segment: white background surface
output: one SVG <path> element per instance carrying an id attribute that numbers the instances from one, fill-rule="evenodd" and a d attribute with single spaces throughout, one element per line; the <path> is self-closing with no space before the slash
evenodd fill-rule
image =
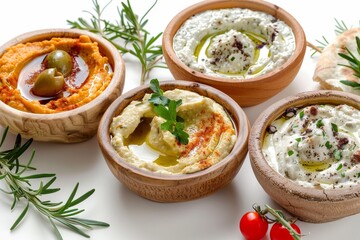
<path id="1" fill-rule="evenodd" d="M 40 172 L 52 172 L 57 174 L 58 178 L 54 186 L 62 188 L 61 192 L 52 197 L 54 201 L 65 201 L 77 182 L 80 182 L 79 193 L 83 193 L 93 188 L 96 188 L 95 194 L 78 207 L 87 209 L 80 217 L 89 218 L 108 222 L 111 227 L 88 231 L 92 238 L 102 240 L 106 239 L 153 240 L 184 239 L 229 240 L 242 239 L 238 226 L 239 219 L 246 211 L 250 211 L 253 203 L 266 204 L 279 208 L 262 189 L 254 176 L 247 157 L 240 172 L 230 185 L 208 197 L 188 202 L 167 204 L 151 202 L 136 195 L 124 187 L 110 172 L 101 154 L 95 137 L 88 141 L 77 144 L 59 144 L 35 142 L 30 148 L 36 150 L 34 164 Z M 88 17 L 82 10 L 93 10 L 92 0 L 65 0 L 61 1 L 37 0 L 25 1 L 19 0 L 2 1 L 0 17 L 0 44 L 28 31 L 46 28 L 68 27 L 66 20 L 74 20 L 81 16 Z M 302 25 L 309 41 L 313 43 L 323 35 L 331 41 L 334 37 L 334 18 L 343 20 L 350 26 L 359 26 L 357 0 L 342 0 L 341 3 L 325 0 L 310 1 L 288 0 L 272 0 L 270 1 L 290 12 Z M 48 221 L 31 209 L 18 229 L 10 233 L 9 229 L 22 210 L 22 207 L 11 211 L 12 198 L 0 192 L 0 240 L 30 240 L 55 239 Z M 358 239 L 360 214 L 336 221 L 322 224 L 298 223 L 306 237 L 303 239 Z M 295 80 L 283 91 L 271 99 L 259 105 L 244 109 L 252 123 L 263 110 L 279 99 L 303 91 L 317 89 L 318 85 L 311 81 L 317 58 L 310 58 L 311 49 L 308 49 L 301 69 Z M 167 0 L 160 0 L 149 15 L 148 28 L 153 35 L 163 31 L 170 20 L 181 10 L 198 1 L 192 0 L 171 1 Z M 126 57 L 126 80 L 124 92 L 139 85 L 140 67 L 133 59 Z M 154 1 L 131 0 L 132 7 L 141 16 Z M 107 19 L 116 21 L 117 17 L 116 5 L 120 6 L 120 1 L 113 1 L 105 13 Z M 159 70 L 150 75 L 164 81 L 173 79 L 169 70 Z M 75 240 L 84 238 L 60 227 L 63 238 Z M 10 135 L 7 142 L 9 146 L 13 144 L 14 136 Z M 108 1 L 99 0 L 103 7 Z"/>

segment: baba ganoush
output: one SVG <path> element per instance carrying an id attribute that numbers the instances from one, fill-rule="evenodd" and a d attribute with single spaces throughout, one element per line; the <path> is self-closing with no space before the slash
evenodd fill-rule
<path id="1" fill-rule="evenodd" d="M 272 168 L 282 175 L 305 187 L 311 187 L 323 189 L 330 189 L 350 187 L 357 185 L 360 181 L 360 111 L 351 106 L 345 105 L 312 105 L 300 109 L 294 108 L 290 108 L 286 110 L 282 117 L 276 120 L 268 127 L 262 149 L 264 156 Z"/>
<path id="2" fill-rule="evenodd" d="M 243 79 L 252 78 L 269 72 L 285 63 L 295 51 L 295 38 L 292 29 L 284 22 L 267 13 L 239 8 L 229 8 L 225 9 L 209 10 L 196 14 L 184 22 L 175 35 L 173 39 L 173 48 L 178 58 L 185 64 L 196 71 L 210 75 L 236 79 Z"/>
<path id="3" fill-rule="evenodd" d="M 154 172 L 168 174 L 182 174 L 193 173 L 208 168 L 222 160 L 231 152 L 236 140 L 236 133 L 231 119 L 222 106 L 211 99 L 190 91 L 178 89 L 170 90 L 164 92 L 164 96 L 172 100 L 182 100 L 182 104 L 177 109 L 177 115 L 184 119 L 184 131 L 189 134 L 189 142 L 185 145 L 180 143 L 173 134 L 166 130 L 162 130 L 160 125 L 166 121 L 155 114 L 153 105 L 148 101 L 151 95 L 147 94 L 139 101 L 132 101 L 122 112 L 119 116 L 114 117 L 110 127 L 111 138 L 111 142 L 114 148 L 123 159 L 136 167 Z"/>
<path id="4" fill-rule="evenodd" d="M 91 101 L 104 91 L 110 82 L 113 74 L 112 70 L 107 57 L 101 55 L 97 42 L 92 42 L 88 36 L 82 35 L 77 38 L 54 38 L 47 40 L 17 44 L 6 49 L 0 56 L 0 100 L 11 107 L 22 111 L 34 113 L 55 113 L 74 109 Z M 69 65 L 63 71 L 64 76 L 53 67 L 53 62 L 49 63 L 49 69 L 45 64 L 47 56 L 60 53 L 66 54 Z M 55 91 L 48 92 L 50 88 L 54 86 L 50 84 L 57 84 Z M 62 82 L 56 82 L 51 79 L 58 79 L 59 76 L 63 78 Z M 43 80 L 37 84 L 39 79 Z"/>

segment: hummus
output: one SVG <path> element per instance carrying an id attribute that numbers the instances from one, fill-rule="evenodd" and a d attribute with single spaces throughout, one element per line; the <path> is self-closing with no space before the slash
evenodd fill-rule
<path id="1" fill-rule="evenodd" d="M 295 39 L 291 28 L 282 21 L 266 13 L 238 8 L 228 8 L 230 9 L 209 10 L 195 15 L 184 22 L 175 35 L 173 39 L 173 47 L 176 54 L 183 63 L 195 70 L 205 74 L 237 79 L 243 79 L 255 77 L 269 72 L 285 63 L 288 58 L 293 54 L 295 47 Z"/>
<path id="2" fill-rule="evenodd" d="M 348 105 L 340 105 L 336 106 L 328 105 L 314 105 L 300 109 L 290 108 L 285 111 L 284 116 L 274 121 L 269 127 L 263 143 L 263 153 L 272 168 L 284 176 L 303 186 L 324 189 L 330 189 L 350 187 L 357 185 L 360 179 L 360 111 Z"/>
<path id="3" fill-rule="evenodd" d="M 174 135 L 167 131 L 163 131 L 160 126 L 165 120 L 160 117 L 155 115 L 152 104 L 148 100 L 151 94 L 146 94 L 141 101 L 133 101 L 125 108 L 121 114 L 113 119 L 110 130 L 112 138 L 111 141 L 113 146 L 120 156 L 133 165 L 139 168 L 159 173 L 172 174 L 180 174 L 193 173 L 207 168 L 217 163 L 226 157 L 232 149 L 236 140 L 236 134 L 232 121 L 222 106 L 211 99 L 189 91 L 177 89 L 164 92 L 164 96 L 173 100 L 182 100 L 182 104 L 177 109 L 177 115 L 184 119 L 184 131 L 189 134 L 189 143 L 185 145 L 179 143 Z"/>
<path id="4" fill-rule="evenodd" d="M 92 42 L 88 36 L 81 36 L 78 38 L 54 38 L 47 40 L 22 44 L 18 44 L 7 49 L 0 57 L 0 100 L 12 107 L 22 111 L 36 113 L 54 113 L 74 109 L 89 102 L 98 96 L 108 85 L 112 77 L 112 71 L 107 58 L 100 54 L 97 42 Z M 65 90 L 60 94 L 50 98 L 44 98 L 32 95 L 30 90 L 34 82 L 34 78 L 43 70 L 42 62 L 46 55 L 55 50 L 63 50 L 71 54 L 74 60 L 74 68 L 71 75 L 65 79 Z"/>

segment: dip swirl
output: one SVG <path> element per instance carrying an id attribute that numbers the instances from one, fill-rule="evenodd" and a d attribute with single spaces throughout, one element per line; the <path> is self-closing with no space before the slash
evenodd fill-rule
<path id="1" fill-rule="evenodd" d="M 287 109 L 282 117 L 276 120 L 269 126 L 268 131 L 265 137 L 262 149 L 264 156 L 272 168 L 284 176 L 303 186 L 324 189 L 330 189 L 350 187 L 358 185 L 360 178 L 360 111 L 348 105 L 314 105 L 305 107 L 301 109 L 291 108 Z"/>
<path id="2" fill-rule="evenodd" d="M 47 40 L 35 42 L 23 43 L 10 47 L 0 56 L 0 100 L 6 104 L 14 108 L 25 112 L 40 113 L 55 113 L 74 109 L 89 102 L 98 96 L 109 84 L 113 74 L 109 63 L 107 57 L 102 56 L 97 43 L 92 41 L 88 36 L 82 35 L 77 38 L 54 38 Z M 79 63 L 73 71 L 73 75 L 76 75 L 71 81 L 66 82 L 66 90 L 64 93 L 45 100 L 29 94 L 29 90 L 23 90 L 28 80 L 40 72 L 41 64 L 41 60 L 54 50 L 63 50 L 74 55 Z M 76 82 L 77 74 L 79 72 L 79 77 L 84 79 L 80 82 Z M 81 72 L 83 68 L 86 69 L 86 75 Z M 24 80 L 20 77 L 25 75 Z"/>
<path id="3" fill-rule="evenodd" d="M 149 103 L 150 94 L 146 94 L 141 101 L 132 101 L 123 111 L 119 116 L 113 118 L 110 128 L 111 138 L 111 142 L 114 148 L 123 159 L 136 167 L 159 173 L 170 174 L 184 174 L 193 173 L 207 168 L 217 163 L 226 157 L 232 149 L 236 140 L 236 133 L 232 121 L 222 106 L 211 99 L 189 91 L 177 89 L 164 92 L 164 96 L 175 101 L 182 99 L 182 103 L 177 109 L 177 115 L 184 119 L 184 129 L 189 135 L 189 143 L 186 145 L 180 144 L 174 135 L 167 131 L 162 130 L 160 126 L 165 120 L 155 114 L 153 106 Z"/>
<path id="4" fill-rule="evenodd" d="M 195 15 L 184 22 L 175 35 L 173 39 L 173 47 L 176 54 L 181 61 L 194 70 L 210 75 L 236 79 L 243 79 L 250 78 L 267 73 L 280 66 L 294 53 L 295 45 L 295 39 L 291 28 L 282 21 L 266 13 L 247 9 L 235 8 L 228 9 L 208 10 Z"/>

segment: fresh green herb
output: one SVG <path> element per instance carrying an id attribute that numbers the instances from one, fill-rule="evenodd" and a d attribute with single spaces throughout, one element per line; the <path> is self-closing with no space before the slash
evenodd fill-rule
<path id="1" fill-rule="evenodd" d="M 358 78 L 360 78 L 360 61 L 346 46 L 345 48 L 347 54 L 343 53 L 338 53 L 338 55 L 346 60 L 347 60 L 349 65 L 341 64 L 337 64 L 340 66 L 346 67 L 351 69 L 355 72 L 354 73 L 353 75 Z M 352 87 L 355 90 L 360 90 L 360 84 L 356 82 L 345 80 L 341 80 L 340 82 L 345 85 Z M 357 35 L 355 39 L 357 46 L 357 53 L 360 54 L 360 39 Z"/>
<path id="2" fill-rule="evenodd" d="M 342 177 L 344 178 L 346 176 L 344 171 L 343 173 L 342 171 L 341 176 Z"/>
<path id="3" fill-rule="evenodd" d="M 324 124 L 322 120 L 323 119 L 319 119 L 316 123 L 317 128 L 319 128 L 323 126 L 324 126 Z"/>
<path id="4" fill-rule="evenodd" d="M 340 159 L 341 161 L 342 156 L 342 152 L 340 150 L 336 149 L 337 150 L 334 150 L 333 154 L 335 159 L 339 161 Z"/>
<path id="5" fill-rule="evenodd" d="M 292 156 L 294 153 L 294 151 L 290 150 L 288 152 L 288 156 Z"/>
<path id="6" fill-rule="evenodd" d="M 299 142 L 303 139 L 299 138 L 294 139 L 298 142 Z"/>
<path id="7" fill-rule="evenodd" d="M 316 54 L 317 53 L 321 53 L 324 48 L 329 45 L 329 42 L 326 37 L 322 36 L 322 40 L 317 40 L 315 41 L 319 44 L 316 46 L 310 43 L 308 43 L 308 46 L 312 48 L 313 52 L 311 55 L 312 56 Z M 349 29 L 345 23 L 344 21 L 340 20 L 340 21 L 335 18 L 335 27 L 334 31 L 336 35 L 339 35 Z"/>
<path id="8" fill-rule="evenodd" d="M 325 145 L 327 149 L 331 149 L 332 147 L 332 145 L 328 140 L 325 144 Z"/>
<path id="9" fill-rule="evenodd" d="M 336 169 L 338 171 L 342 169 L 343 165 L 341 162 Z"/>
<path id="10" fill-rule="evenodd" d="M 188 144 L 189 139 L 189 135 L 184 131 L 184 121 L 181 117 L 177 115 L 176 109 L 183 103 L 181 99 L 177 101 L 168 99 L 167 97 L 163 95 L 163 91 L 160 88 L 159 83 L 157 79 L 152 79 L 150 82 L 150 88 L 154 93 L 150 96 L 149 102 L 153 104 L 155 113 L 159 116 L 167 120 L 160 126 L 162 130 L 166 130 L 171 132 L 181 144 Z"/>
<path id="11" fill-rule="evenodd" d="M 301 111 L 299 114 L 300 119 L 302 120 L 304 116 L 304 111 Z"/>
<path id="12" fill-rule="evenodd" d="M 235 59 L 235 57 L 231 57 L 231 59 L 229 60 L 234 61 Z"/>
<path id="13" fill-rule="evenodd" d="M 358 172 L 356 176 L 358 177 L 356 178 L 360 178 L 360 172 Z"/>
<path id="14" fill-rule="evenodd" d="M 12 149 L 0 151 L 0 180 L 4 180 L 10 190 L 0 189 L 4 194 L 13 195 L 13 202 L 11 207 L 12 211 L 22 199 L 25 203 L 25 208 L 13 224 L 10 229 L 13 230 L 19 225 L 24 218 L 31 205 L 49 220 L 50 224 L 53 228 L 58 239 L 62 239 L 62 237 L 56 223 L 60 224 L 72 231 L 85 237 L 90 237 L 81 228 L 89 230 L 94 226 L 107 227 L 110 225 L 103 222 L 73 217 L 84 211 L 84 209 L 73 208 L 82 202 L 92 195 L 95 190 L 93 189 L 79 197 L 75 198 L 79 184 L 76 185 L 69 197 L 65 203 L 59 202 L 55 202 L 41 200 L 40 196 L 51 194 L 59 191 L 61 188 L 51 188 L 56 179 L 56 175 L 51 173 L 43 173 L 30 175 L 26 174 L 29 170 L 37 170 L 31 166 L 35 152 L 33 151 L 31 156 L 26 165 L 21 164 L 19 158 L 29 147 L 32 143 L 32 139 L 27 140 L 23 145 L 20 133 L 16 138 L 15 143 Z M 9 128 L 5 128 L 0 144 L 1 149 L 5 139 Z M 32 187 L 31 179 L 41 181 L 37 189 Z M 50 179 L 44 183 L 45 179 Z"/>
<path id="15" fill-rule="evenodd" d="M 335 134 L 336 133 L 338 132 L 338 126 L 336 124 L 332 123 L 331 122 L 332 130 Z"/>
<path id="16" fill-rule="evenodd" d="M 92 0 L 94 6 L 93 9 L 94 13 L 88 11 L 84 11 L 89 13 L 91 17 L 90 22 L 80 17 L 77 21 L 67 21 L 71 28 L 75 28 L 89 31 L 100 35 L 109 41 L 123 54 L 129 53 L 138 59 L 142 67 L 140 80 L 143 85 L 148 76 L 150 71 L 155 68 L 166 68 L 165 63 L 160 63 L 163 56 L 162 48 L 161 45 L 156 45 L 155 43 L 163 33 L 160 33 L 153 37 L 150 37 L 149 31 L 145 28 L 148 21 L 146 18 L 147 14 L 151 11 L 156 4 L 157 0 L 154 3 L 140 19 L 132 8 L 129 0 L 125 3 L 121 2 L 121 8 L 118 7 L 119 21 L 113 23 L 102 18 L 102 15 L 104 11 L 109 5 L 111 1 L 102 8 L 100 6 L 97 0 Z"/>

